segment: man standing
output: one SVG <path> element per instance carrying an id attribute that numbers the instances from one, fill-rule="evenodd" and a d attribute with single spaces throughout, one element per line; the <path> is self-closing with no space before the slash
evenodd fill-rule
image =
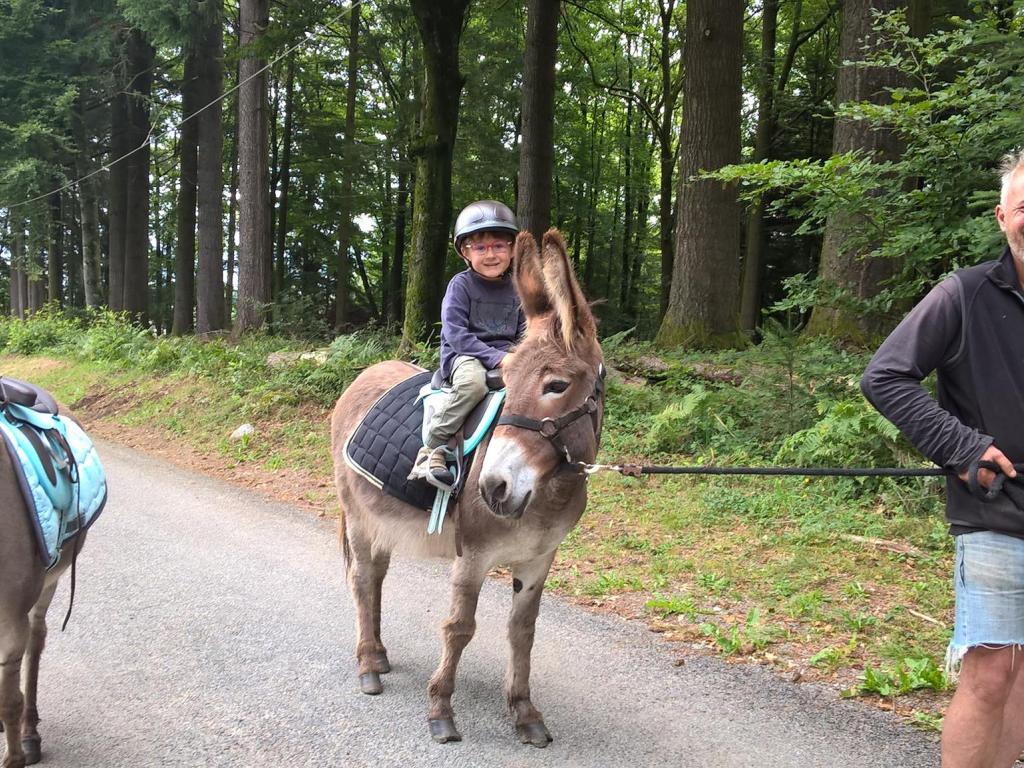
<path id="1" fill-rule="evenodd" d="M 946 517 L 955 540 L 955 628 L 947 654 L 947 670 L 951 673 L 960 668 L 958 688 L 946 713 L 942 738 L 942 768 L 1000 768 L 1012 766 L 1024 748 L 1024 534 L 1024 513 L 1004 491 L 988 502 L 968 489 L 968 469 L 977 461 L 993 461 L 1008 478 L 1017 477 L 1012 461 L 1024 461 L 1024 150 L 1002 158 L 1001 197 L 994 214 L 1008 244 L 1000 259 L 961 270 L 940 283 L 914 308 L 878 349 L 863 376 L 861 387 L 868 400 L 928 458 L 960 476 L 947 479 Z M 920 384 L 931 371 L 937 371 L 937 401 Z M 988 488 L 996 476 L 993 471 L 976 469 L 978 485 Z"/>

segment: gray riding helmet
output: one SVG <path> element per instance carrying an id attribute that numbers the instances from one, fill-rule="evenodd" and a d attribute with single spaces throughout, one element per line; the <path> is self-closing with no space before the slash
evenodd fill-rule
<path id="1" fill-rule="evenodd" d="M 492 200 L 480 200 L 467 205 L 460 213 L 455 222 L 453 242 L 456 250 L 461 257 L 461 244 L 465 237 L 476 232 L 487 231 L 501 231 L 509 233 L 514 237 L 519 231 L 515 215 L 509 207 L 500 202 Z"/>

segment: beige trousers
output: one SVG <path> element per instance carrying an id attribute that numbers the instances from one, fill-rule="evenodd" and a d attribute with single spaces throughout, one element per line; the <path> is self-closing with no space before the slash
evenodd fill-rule
<path id="1" fill-rule="evenodd" d="M 446 399 L 435 413 L 428 432 L 427 446 L 433 448 L 446 444 L 458 431 L 475 406 L 484 398 L 488 390 L 486 379 L 487 368 L 477 359 L 469 356 L 459 356 L 454 359 L 451 377 L 451 390 Z"/>

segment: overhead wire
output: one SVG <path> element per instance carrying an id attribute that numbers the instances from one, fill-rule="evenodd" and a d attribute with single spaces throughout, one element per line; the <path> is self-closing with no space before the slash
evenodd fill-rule
<path id="1" fill-rule="evenodd" d="M 299 41 L 285 50 L 261 68 L 216 97 L 208 103 L 185 117 L 179 122 L 155 135 L 162 136 L 170 130 L 178 130 L 187 122 L 229 96 L 251 80 L 257 77 L 305 43 L 314 40 L 317 34 L 311 29 L 306 31 Z M 66 183 L 45 193 L 18 202 L 8 203 L 0 203 L 0 209 L 10 210 L 30 204 L 75 187 L 83 181 L 107 171 L 113 166 L 147 147 L 154 135 L 155 125 L 153 125 L 144 141 L 137 147 L 102 165 L 93 171 Z M 365 4 L 368 0 L 353 0 L 349 5 L 322 25 L 326 28 L 337 22 L 356 7 Z"/>

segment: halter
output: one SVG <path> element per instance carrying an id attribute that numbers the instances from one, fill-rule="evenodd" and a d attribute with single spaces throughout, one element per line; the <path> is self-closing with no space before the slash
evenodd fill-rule
<path id="1" fill-rule="evenodd" d="M 592 420 L 595 437 L 599 431 L 598 416 L 599 407 L 598 402 L 604 392 L 605 367 L 601 363 L 593 391 L 579 407 L 557 418 L 546 417 L 539 420 L 517 414 L 502 414 L 498 420 L 496 426 L 508 425 L 537 432 L 551 443 L 560 456 L 564 458 L 565 462 L 575 467 L 577 471 L 583 472 L 583 464 L 573 460 L 561 437 L 562 430 L 582 417 L 589 415 Z"/>

